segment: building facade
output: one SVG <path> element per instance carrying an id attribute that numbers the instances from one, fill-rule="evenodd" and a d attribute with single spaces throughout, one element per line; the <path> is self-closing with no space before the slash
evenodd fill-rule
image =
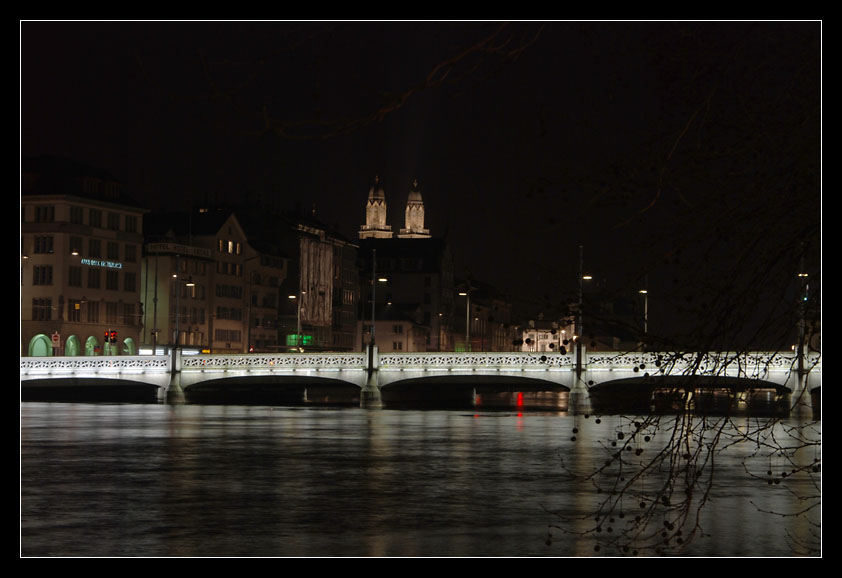
<path id="1" fill-rule="evenodd" d="M 457 280 L 456 285 L 456 295 L 454 323 L 454 350 L 459 351 L 512 351 L 518 332 L 512 323 L 512 303 L 510 298 L 492 285 L 474 280 Z"/>
<path id="2" fill-rule="evenodd" d="M 287 274 L 287 260 L 280 255 L 260 249 L 252 245 L 235 215 L 226 211 L 200 211 L 195 213 L 151 214 L 148 218 L 147 243 L 144 250 L 143 285 L 144 321 L 143 343 L 151 350 L 161 351 L 177 346 L 189 352 L 224 353 L 268 352 L 281 350 L 282 329 L 281 316 L 281 288 Z"/>
<path id="3" fill-rule="evenodd" d="M 142 219 L 145 211 L 125 195 L 122 184 L 107 173 L 66 160 L 43 157 L 23 160 L 21 206 L 21 354 L 27 356 L 68 355 L 131 355 L 137 353 L 141 333 L 142 307 L 140 297 L 140 273 L 143 238 Z"/>
<path id="4" fill-rule="evenodd" d="M 283 217 L 281 234 L 286 238 L 286 252 L 291 256 L 289 273 L 282 291 L 284 304 L 283 321 L 284 343 L 288 351 L 354 351 L 357 328 L 357 305 L 359 297 L 357 262 L 357 246 L 312 216 L 298 215 Z"/>
<path id="5" fill-rule="evenodd" d="M 374 340 L 380 352 L 427 352 L 430 341 L 430 326 L 423 323 L 423 313 L 420 308 L 410 308 L 405 309 L 392 304 L 387 304 L 374 312 Z M 364 350 L 372 339 L 371 331 L 372 325 L 371 320 L 359 320 L 357 336 L 358 349 Z"/>
<path id="6" fill-rule="evenodd" d="M 524 352 L 572 352 L 576 338 L 574 325 L 540 319 L 538 320 L 530 320 L 525 326 L 518 328 L 518 334 L 517 349 Z"/>

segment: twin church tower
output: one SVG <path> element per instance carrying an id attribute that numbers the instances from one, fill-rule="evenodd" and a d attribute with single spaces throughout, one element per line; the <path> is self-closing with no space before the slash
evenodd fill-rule
<path id="1" fill-rule="evenodd" d="M 387 224 L 387 208 L 384 191 L 377 176 L 375 182 L 370 190 L 366 206 L 366 224 L 360 227 L 359 238 L 364 239 L 376 238 L 380 239 L 393 238 L 392 226 Z M 405 213 L 405 228 L 401 228 L 397 238 L 431 238 L 429 230 L 424 228 L 424 206 L 421 194 L 416 179 L 409 193 Z"/>

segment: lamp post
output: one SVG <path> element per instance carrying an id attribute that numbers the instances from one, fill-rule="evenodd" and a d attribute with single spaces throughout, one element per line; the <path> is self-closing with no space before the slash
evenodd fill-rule
<path id="1" fill-rule="evenodd" d="M 297 300 L 297 319 L 296 342 L 296 346 L 300 351 L 302 342 L 301 331 L 301 304 L 303 297 L 301 297 L 307 293 L 304 291 L 299 291 L 299 295 L 289 295 L 288 298 L 292 300 Z"/>
<path id="2" fill-rule="evenodd" d="M 174 342 L 175 349 L 178 349 L 180 333 L 179 323 L 180 321 L 180 294 L 181 290 L 179 282 L 180 264 L 180 255 L 176 255 L 176 271 L 172 276 L 175 281 L 176 287 L 175 329 Z"/>
<path id="3" fill-rule="evenodd" d="M 180 255 L 176 255 L 176 273 L 172 276 L 176 284 L 176 300 L 175 323 L 175 334 L 174 345 L 176 349 L 180 346 L 180 296 L 182 283 L 188 287 L 193 287 L 196 285 L 192 281 L 192 277 L 188 277 L 186 281 L 179 277 L 180 267 Z"/>
<path id="4" fill-rule="evenodd" d="M 583 325 L 583 296 L 584 280 L 592 280 L 592 276 L 585 274 L 583 264 L 583 246 L 579 245 L 579 252 L 578 301 L 577 307 L 576 324 L 574 337 L 576 340 L 576 357 L 577 375 L 581 377 L 583 357 L 583 345 L 582 341 Z"/>
<path id="5" fill-rule="evenodd" d="M 643 294 L 644 304 L 643 329 L 643 337 L 642 350 L 645 351 L 646 349 L 646 343 L 648 339 L 648 274 L 644 281 L 644 289 L 639 290 L 639 294 Z"/>
<path id="6" fill-rule="evenodd" d="M 467 297 L 466 304 L 466 332 L 465 351 L 467 351 L 470 346 L 470 290 L 471 288 L 469 283 L 465 292 L 459 292 L 459 296 L 463 296 Z"/>
<path id="7" fill-rule="evenodd" d="M 372 355 L 375 343 L 375 319 L 376 297 L 376 249 L 372 248 L 372 288 L 371 292 L 372 302 L 371 322 L 370 341 L 370 355 Z"/>
<path id="8" fill-rule="evenodd" d="M 809 275 L 805 272 L 803 259 L 803 255 L 802 257 L 798 276 L 801 283 L 799 301 L 800 301 L 798 310 L 799 320 L 797 354 L 797 367 L 799 378 L 805 374 L 806 326 L 806 309 L 808 298 L 809 285 L 808 280 Z"/>

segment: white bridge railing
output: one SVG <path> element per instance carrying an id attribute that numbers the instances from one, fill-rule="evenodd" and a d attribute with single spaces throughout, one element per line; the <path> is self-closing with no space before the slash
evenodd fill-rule
<path id="1" fill-rule="evenodd" d="M 20 362 L 20 371 L 22 376 L 26 375 L 70 373 L 94 371 L 98 373 L 147 372 L 168 372 L 172 364 L 169 356 L 99 356 L 97 357 L 21 357 Z"/>
<path id="2" fill-rule="evenodd" d="M 414 368 L 437 367 L 507 367 L 516 368 L 527 367 L 536 368 L 541 367 L 550 368 L 573 368 L 575 361 L 574 356 L 555 353 L 488 352 L 475 352 L 473 353 L 387 353 L 378 355 L 379 367 L 384 369 L 392 367 Z"/>
<path id="3" fill-rule="evenodd" d="M 762 376 L 771 372 L 797 371 L 798 358 L 795 353 L 760 352 L 744 353 L 715 353 L 697 354 L 588 352 L 584 362 L 588 370 L 631 370 L 654 374 L 679 375 L 693 373 L 708 375 L 738 375 L 742 377 Z M 439 367 L 474 368 L 575 369 L 575 355 L 554 353 L 504 352 L 446 353 L 381 353 L 375 360 L 376 368 L 386 370 L 399 368 L 416 369 Z M 202 355 L 180 357 L 180 371 L 273 369 L 368 369 L 367 353 L 285 353 L 275 354 Z M 172 358 L 168 356 L 105 356 L 101 357 L 21 357 L 20 362 L 21 378 L 70 375 L 94 372 L 98 374 L 143 372 L 157 373 L 169 371 L 173 368 Z M 821 355 L 811 354 L 805 358 L 804 370 L 821 372 Z"/>
<path id="4" fill-rule="evenodd" d="M 323 369 L 327 368 L 342 369 L 364 369 L 367 364 L 367 356 L 363 353 L 286 353 L 282 354 L 249 354 L 227 355 L 208 355 L 186 356 L 182 358 L 182 370 L 201 369 L 241 369 L 246 370 L 254 368 L 266 369 L 301 368 Z"/>

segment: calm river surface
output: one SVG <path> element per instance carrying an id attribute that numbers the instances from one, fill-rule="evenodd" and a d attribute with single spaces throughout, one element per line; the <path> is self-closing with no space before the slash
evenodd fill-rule
<path id="1" fill-rule="evenodd" d="M 21 556 L 562 556 L 631 555 L 600 540 L 631 522 L 632 515 L 610 520 L 596 533 L 592 513 L 605 494 L 570 472 L 583 475 L 603 465 L 616 432 L 633 427 L 633 417 L 615 416 L 590 417 L 551 413 L 505 411 L 382 409 L 249 406 L 23 402 L 21 406 Z M 716 454 L 715 484 L 702 511 L 701 524 L 706 536 L 694 538 L 684 550 L 669 550 L 671 554 L 705 556 L 769 556 L 816 555 L 799 544 L 820 547 L 820 506 L 805 516 L 788 516 L 818 501 L 820 473 L 804 474 L 798 469 L 820 457 L 820 445 L 801 450 L 796 466 L 771 455 L 766 447 L 743 443 Z M 755 420 L 734 420 L 726 429 L 751 433 Z M 775 426 L 776 435 L 785 439 L 795 422 L 789 419 Z M 774 483 L 766 471 L 799 471 Z M 808 428 L 810 437 L 820 439 L 820 422 Z M 628 492 L 628 511 L 634 511 L 638 501 Z M 661 431 L 650 444 L 670 434 Z"/>

